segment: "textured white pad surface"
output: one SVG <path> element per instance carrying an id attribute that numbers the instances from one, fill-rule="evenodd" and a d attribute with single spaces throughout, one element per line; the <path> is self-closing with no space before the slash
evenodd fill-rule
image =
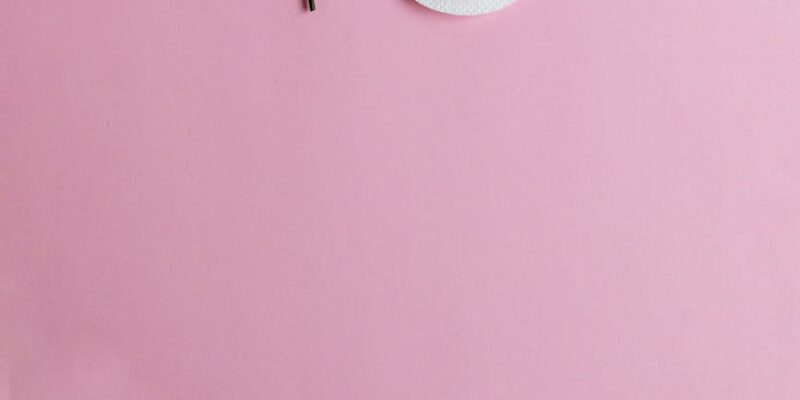
<path id="1" fill-rule="evenodd" d="M 478 15 L 490 13 L 505 8 L 515 0 L 415 0 L 419 3 L 434 10 L 449 14 L 458 15 Z"/>

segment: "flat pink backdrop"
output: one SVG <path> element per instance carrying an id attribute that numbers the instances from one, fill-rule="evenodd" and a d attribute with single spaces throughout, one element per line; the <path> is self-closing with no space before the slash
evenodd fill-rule
<path id="1" fill-rule="evenodd" d="M 16 400 L 306 399 L 357 400 L 625 400 L 795 400 L 800 398 L 800 4 L 797 0 L 521 0 L 495 15 L 462 19 L 436 14 L 409 0 L 318 0 L 318 12 L 306 13 L 300 0 L 1 0 L 0 5 L 0 331 L 0 397 Z"/>

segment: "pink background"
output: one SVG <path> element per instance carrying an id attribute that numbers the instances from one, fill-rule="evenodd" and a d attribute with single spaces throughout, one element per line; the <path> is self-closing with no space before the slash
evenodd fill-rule
<path id="1" fill-rule="evenodd" d="M 438 15 L 408 0 L 318 0 L 318 13 L 305 13 L 300 0 L 0 0 L 0 369 L 7 399 L 175 399 L 413 399 L 417 400 L 654 399 L 797 400 L 800 396 L 800 6 L 796 0 L 520 0 L 500 13 L 474 19 Z"/>

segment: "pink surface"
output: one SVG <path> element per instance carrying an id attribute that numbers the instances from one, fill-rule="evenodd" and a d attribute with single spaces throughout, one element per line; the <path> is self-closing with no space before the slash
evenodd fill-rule
<path id="1" fill-rule="evenodd" d="M 408 0 L 318 0 L 319 12 L 308 14 L 299 0 L 128 0 L 1 0 L 0 13 L 0 366 L 2 387 L 10 399 L 336 399 L 513 399 L 654 399 L 797 400 L 800 396 L 800 6 L 796 0 L 521 0 L 495 15 L 459 19 L 434 13 Z"/>

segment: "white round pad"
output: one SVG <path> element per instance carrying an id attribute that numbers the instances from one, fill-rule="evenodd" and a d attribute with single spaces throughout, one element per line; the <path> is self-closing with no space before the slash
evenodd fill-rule
<path id="1" fill-rule="evenodd" d="M 419 3 L 431 9 L 448 14 L 468 16 L 486 14 L 499 10 L 506 7 L 511 4 L 514 0 L 415 0 Z"/>

